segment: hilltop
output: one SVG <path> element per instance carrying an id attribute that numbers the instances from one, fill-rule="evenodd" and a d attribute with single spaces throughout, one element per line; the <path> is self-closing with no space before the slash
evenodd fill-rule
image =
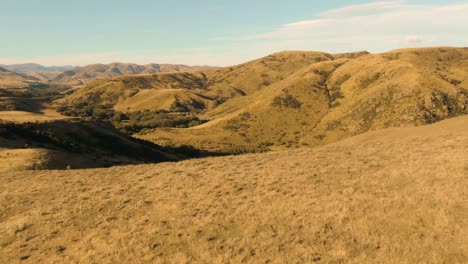
<path id="1" fill-rule="evenodd" d="M 378 54 L 364 52 L 337 54 L 318 52 L 288 51 L 278 53 L 240 65 L 207 71 L 184 73 L 164 73 L 142 76 L 121 77 L 95 81 L 67 96 L 61 102 L 70 115 L 93 115 L 92 107 L 98 105 L 112 115 L 124 116 L 125 124 L 116 120 L 115 125 L 133 133 L 138 137 L 169 146 L 189 145 L 199 149 L 228 152 L 254 152 L 291 147 L 323 145 L 373 130 L 391 127 L 417 126 L 432 123 L 452 117 L 468 114 L 468 48 L 437 47 L 399 50 Z M 165 120 L 184 118 L 197 121 L 179 127 L 181 122 L 159 122 L 163 112 Z M 141 120 L 155 120 L 150 122 Z"/>
<path id="2" fill-rule="evenodd" d="M 0 197 L 0 262 L 9 263 L 22 261 L 27 263 L 48 262 L 130 262 L 136 259 L 145 262 L 169 263 L 244 262 L 258 263 L 273 262 L 340 263 L 466 263 L 468 259 L 467 250 L 466 195 L 468 166 L 466 154 L 468 150 L 468 118 L 464 116 L 443 121 L 433 125 L 414 128 L 397 128 L 374 131 L 321 147 L 185 161 L 184 162 L 69 171 L 25 171 L 2 174 Z"/>

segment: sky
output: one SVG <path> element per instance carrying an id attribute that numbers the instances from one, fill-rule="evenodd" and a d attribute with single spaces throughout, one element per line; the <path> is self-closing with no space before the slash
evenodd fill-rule
<path id="1" fill-rule="evenodd" d="M 55 65 L 83 65 L 95 63 L 125 62 L 130 63 L 163 63 L 224 66 L 237 64 L 284 50 L 313 50 L 334 53 L 366 50 L 372 52 L 383 52 L 400 48 L 434 46 L 468 46 L 468 0 L 387 0 L 383 1 L 361 0 L 286 0 L 174 0 L 85 0 L 75 1 L 53 0 L 0 0 L 0 64 L 9 64 L 34 62 L 48 66 Z"/>

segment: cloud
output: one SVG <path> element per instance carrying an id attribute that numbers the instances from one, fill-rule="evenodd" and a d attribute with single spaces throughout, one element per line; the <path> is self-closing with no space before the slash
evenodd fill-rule
<path id="1" fill-rule="evenodd" d="M 436 45 L 462 46 L 467 42 L 462 38 L 465 34 L 468 23 L 468 3 L 431 5 L 427 4 L 412 4 L 407 1 L 381 1 L 371 3 L 348 6 L 324 12 L 314 19 L 291 22 L 283 25 L 271 31 L 253 35 L 241 36 L 229 39 L 233 41 L 257 41 L 256 45 L 280 47 L 286 49 L 310 49 L 333 52 L 341 52 L 353 50 L 367 50 L 375 52 L 382 52 L 397 48 Z"/>
<path id="2" fill-rule="evenodd" d="M 340 17 L 362 16 L 365 15 L 373 15 L 381 13 L 403 9 L 408 7 L 408 4 L 404 1 L 379 1 L 381 2 L 376 2 L 357 5 L 353 5 L 335 9 L 324 12 L 321 14 L 322 16 L 339 18 Z"/>
<path id="3" fill-rule="evenodd" d="M 411 36 L 407 36 L 406 38 L 406 42 L 409 43 L 416 44 L 423 43 L 425 40 L 425 38 L 421 36 L 413 35 Z"/>

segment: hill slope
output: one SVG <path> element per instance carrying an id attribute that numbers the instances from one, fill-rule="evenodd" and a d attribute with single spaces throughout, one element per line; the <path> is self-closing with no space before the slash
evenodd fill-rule
<path id="1" fill-rule="evenodd" d="M 28 87 L 32 85 L 38 85 L 40 82 L 40 80 L 36 78 L 29 76 L 24 75 L 13 72 L 0 67 L 0 88 L 21 88 Z"/>
<path id="2" fill-rule="evenodd" d="M 237 66 L 202 72 L 182 73 L 166 73 L 143 76 L 123 77 L 99 80 L 79 89 L 74 93 L 62 100 L 66 108 L 72 108 L 72 113 L 80 113 L 89 114 L 98 104 L 102 108 L 112 108 L 116 111 L 132 116 L 140 111 L 149 111 L 144 113 L 146 119 L 151 119 L 151 115 L 157 117 L 161 111 L 168 112 L 170 117 L 178 119 L 182 116 L 194 116 L 214 109 L 226 102 L 236 98 L 249 97 L 287 78 L 299 69 L 325 61 L 331 61 L 336 59 L 333 55 L 317 52 L 283 52 Z M 335 55 L 340 58 L 357 57 L 368 53 L 361 53 L 341 54 Z M 141 120 L 130 120 L 130 126 L 141 127 Z"/>
<path id="3" fill-rule="evenodd" d="M 9 263 L 21 260 L 32 263 L 43 262 L 123 262 L 138 259 L 144 262 L 181 263 L 186 262 L 227 262 L 373 263 L 466 263 L 468 259 L 466 247 L 468 240 L 466 197 L 468 165 L 468 117 L 464 116 L 424 127 L 389 129 L 368 133 L 326 146 L 285 151 L 159 164 L 72 171 L 23 172 L 0 174 L 0 209 L 0 262 Z"/>
<path id="4" fill-rule="evenodd" d="M 221 103 L 232 98 L 252 94 L 287 77 L 299 69 L 315 63 L 334 59 L 332 55 L 319 52 L 283 52 L 240 65 L 202 72 L 180 73 L 165 73 L 143 76 L 124 77 L 109 79 L 104 79 L 94 82 L 83 88 L 67 98 L 71 103 L 76 102 L 90 100 L 95 104 L 123 104 L 122 109 L 128 112 L 145 109 L 157 109 L 159 97 L 154 98 L 154 103 L 148 103 L 142 106 L 135 106 L 126 100 L 132 100 L 132 97 L 143 93 L 147 96 L 160 93 L 161 90 L 165 92 L 184 90 L 188 93 L 196 93 L 202 98 Z M 183 104 L 188 102 L 181 100 L 176 102 Z"/>
<path id="5" fill-rule="evenodd" d="M 281 80 L 246 96 L 237 97 L 203 113 L 198 117 L 211 122 L 188 129 L 159 129 L 140 135 L 142 138 L 169 145 L 189 144 L 198 148 L 246 151 L 305 145 L 318 145 L 332 142 L 368 131 L 390 127 L 413 126 L 428 124 L 455 116 L 468 114 L 468 50 L 453 48 L 429 48 L 427 49 L 401 50 L 382 54 L 370 54 L 351 59 L 343 58 L 318 62 L 298 69 Z"/>

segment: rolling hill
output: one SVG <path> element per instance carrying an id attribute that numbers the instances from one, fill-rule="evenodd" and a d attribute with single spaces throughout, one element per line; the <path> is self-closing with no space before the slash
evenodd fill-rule
<path id="1" fill-rule="evenodd" d="M 468 168 L 468 117 L 463 116 L 416 128 L 394 128 L 370 132 L 335 143 L 320 147 L 196 160 L 182 162 L 70 171 L 31 171 L 11 172 L 0 177 L 0 263 L 80 262 L 132 262 L 136 259 L 146 263 L 269 263 L 466 263 L 468 259 L 466 247 L 468 235 L 466 196 Z"/>
<path id="2" fill-rule="evenodd" d="M 208 110 L 230 99 L 252 94 L 285 78 L 299 69 L 311 64 L 334 59 L 332 55 L 319 52 L 287 52 L 276 54 L 257 60 L 236 66 L 207 71 L 176 73 L 165 73 L 141 76 L 123 77 L 108 79 L 104 79 L 94 82 L 80 89 L 75 93 L 66 98 L 71 104 L 86 101 L 95 104 L 110 104 L 115 105 L 116 109 L 126 112 L 142 110 L 170 110 L 171 105 L 199 106 L 199 110 Z"/>
<path id="3" fill-rule="evenodd" d="M 205 150 L 235 152 L 253 152 L 306 145 L 313 146 L 329 143 L 373 130 L 391 127 L 415 126 L 433 123 L 448 118 L 468 113 L 468 48 L 435 47 L 427 48 L 398 50 L 380 54 L 370 54 L 366 52 L 339 54 L 330 54 L 319 52 L 290 51 L 277 53 L 245 64 L 213 70 L 187 73 L 166 73 L 98 80 L 78 90 L 61 101 L 70 108 L 78 108 L 82 105 L 103 105 L 123 114 L 130 115 L 136 112 L 144 112 L 146 117 L 164 111 L 176 116 L 184 115 L 197 117 L 203 124 L 187 128 L 157 127 L 153 130 L 144 129 L 137 137 L 170 146 L 188 145 Z M 135 120 L 136 127 L 141 121 Z"/>
<path id="4" fill-rule="evenodd" d="M 434 49 L 402 50 L 383 54 L 368 55 L 353 59 L 341 59 L 322 62 L 305 67 L 285 79 L 251 95 L 230 100 L 216 108 L 201 115 L 202 119 L 212 121 L 190 129 L 160 129 L 140 137 L 166 144 L 190 144 L 202 148 L 218 148 L 227 149 L 242 146 L 246 149 L 261 149 L 267 146 L 276 147 L 280 146 L 287 147 L 302 145 L 318 145 L 332 142 L 372 130 L 390 127 L 413 126 L 433 123 L 451 117 L 468 114 L 468 49 Z"/>
<path id="5" fill-rule="evenodd" d="M 0 67 L 0 88 L 23 88 L 32 86 L 36 85 L 40 85 L 40 80 L 36 78 L 29 76 L 24 75 L 13 72 Z"/>

